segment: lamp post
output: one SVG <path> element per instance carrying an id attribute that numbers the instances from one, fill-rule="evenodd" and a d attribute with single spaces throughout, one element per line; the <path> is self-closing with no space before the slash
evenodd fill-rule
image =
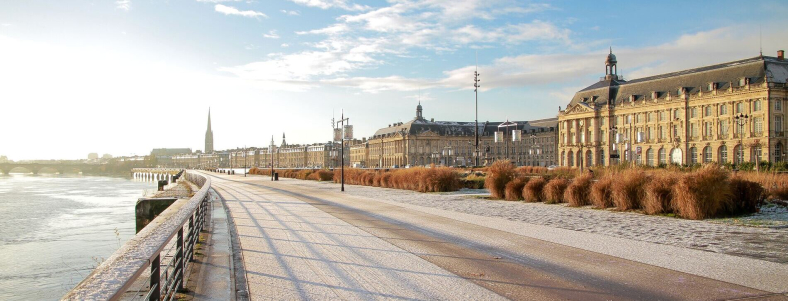
<path id="1" fill-rule="evenodd" d="M 339 125 L 341 128 L 340 142 L 341 172 L 341 191 L 343 192 L 345 191 L 344 186 L 344 141 L 346 137 L 345 126 L 349 126 L 349 118 L 344 118 L 344 111 L 342 110 L 341 120 L 335 122 L 335 126 Z M 352 136 L 352 131 L 351 134 Z"/>
<path id="2" fill-rule="evenodd" d="M 516 122 L 510 122 L 507 118 L 507 121 L 499 125 L 498 126 L 499 130 L 502 127 L 504 127 L 507 132 L 509 131 L 509 127 L 514 126 L 515 126 L 516 128 L 517 124 Z M 506 159 L 509 160 L 509 139 L 506 139 L 506 133 L 504 134 L 504 138 L 506 141 L 506 150 L 505 155 L 506 153 Z"/>
<path id="3" fill-rule="evenodd" d="M 272 136 L 271 143 L 269 149 L 269 151 L 271 159 L 271 181 L 274 181 L 274 143 L 273 134 Z"/>
<path id="4" fill-rule="evenodd" d="M 244 177 L 247 177 L 247 153 L 248 151 L 245 145 L 244 148 Z"/>
<path id="5" fill-rule="evenodd" d="M 618 132 L 618 128 L 617 126 L 613 126 L 611 127 L 610 128 L 610 133 L 612 134 L 611 143 L 613 149 L 618 157 L 617 160 L 617 164 L 620 164 L 620 155 L 616 146 L 618 141 L 617 142 Z"/>
<path id="6" fill-rule="evenodd" d="M 739 153 L 739 166 L 742 164 L 743 160 L 743 146 L 744 126 L 747 122 L 749 118 L 749 116 L 745 114 L 741 113 L 739 113 L 739 115 L 734 116 L 734 120 L 735 122 L 739 127 L 739 136 L 740 140 Z"/>
<path id="7" fill-rule="evenodd" d="M 474 150 L 475 158 L 475 166 L 479 166 L 479 144 L 478 121 L 478 88 L 480 87 L 479 82 L 480 82 L 478 70 L 474 70 L 474 81 L 475 103 L 475 152 Z"/>

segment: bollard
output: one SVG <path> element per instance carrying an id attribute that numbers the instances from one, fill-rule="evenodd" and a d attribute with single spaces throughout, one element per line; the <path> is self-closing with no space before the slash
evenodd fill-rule
<path id="1" fill-rule="evenodd" d="M 278 181 L 279 179 L 278 172 L 275 172 L 274 175 L 274 181 Z"/>

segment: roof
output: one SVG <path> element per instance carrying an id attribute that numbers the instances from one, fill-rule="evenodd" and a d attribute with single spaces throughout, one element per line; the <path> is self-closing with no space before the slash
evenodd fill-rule
<path id="1" fill-rule="evenodd" d="M 444 136 L 475 136 L 475 122 L 439 121 L 431 121 L 423 119 L 415 118 L 413 120 L 403 123 L 399 123 L 377 130 L 374 135 L 369 139 L 379 138 L 383 136 L 393 135 L 397 133 L 406 133 L 410 135 L 419 135 L 424 133 L 431 132 Z M 512 130 L 523 130 L 536 132 L 549 131 L 551 127 L 555 129 L 557 122 L 557 118 L 551 118 L 532 121 L 511 121 L 518 124 L 509 128 Z M 489 136 L 494 135 L 494 132 L 498 131 L 498 127 L 502 122 L 486 122 L 478 122 L 479 135 L 484 136 Z"/>
<path id="2" fill-rule="evenodd" d="M 746 78 L 752 84 L 762 83 L 766 80 L 775 83 L 786 83 L 788 79 L 788 61 L 778 59 L 774 57 L 758 57 L 751 58 L 713 65 L 679 71 L 626 81 L 619 77 L 603 79 L 577 92 L 570 102 L 569 107 L 580 103 L 586 105 L 604 105 L 611 101 L 615 105 L 630 101 L 630 96 L 634 96 L 634 100 L 654 100 L 652 92 L 656 92 L 657 99 L 663 98 L 668 94 L 677 95 L 680 88 L 690 95 L 695 94 L 702 90 L 707 92 L 709 83 L 717 84 L 717 90 L 728 89 L 732 84 L 734 88 L 739 86 L 739 79 Z"/>

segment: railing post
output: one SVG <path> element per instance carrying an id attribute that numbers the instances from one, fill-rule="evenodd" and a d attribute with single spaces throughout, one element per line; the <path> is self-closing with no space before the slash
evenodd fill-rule
<path id="1" fill-rule="evenodd" d="M 176 263 L 176 270 L 174 273 L 178 277 L 174 280 L 178 283 L 175 291 L 182 291 L 184 284 L 185 265 L 184 256 L 184 248 L 183 227 L 181 227 L 178 232 L 177 239 L 177 249 L 175 261 Z"/>
<path id="2" fill-rule="evenodd" d="M 153 260 L 150 267 L 151 271 L 150 282 L 151 293 L 150 294 L 149 301 L 156 301 L 160 300 L 160 294 L 161 290 L 160 281 L 160 255 L 157 255 Z"/>
<path id="3" fill-rule="evenodd" d="M 189 253 L 185 255 L 188 256 L 188 261 L 193 261 L 193 244 L 192 244 L 194 237 L 194 217 L 192 214 L 189 219 L 188 225 L 189 229 L 189 235 L 187 239 L 187 243 L 189 244 Z"/>

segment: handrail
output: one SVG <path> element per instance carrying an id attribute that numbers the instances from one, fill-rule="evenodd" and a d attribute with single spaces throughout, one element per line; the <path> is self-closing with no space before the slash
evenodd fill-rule
<path id="1" fill-rule="evenodd" d="M 175 280 L 182 287 L 184 282 L 182 278 L 186 262 L 191 260 L 194 250 L 194 244 L 198 241 L 199 233 L 203 226 L 207 208 L 207 202 L 210 196 L 208 192 L 211 187 L 211 178 L 187 171 L 184 175 L 185 179 L 201 187 L 190 200 L 179 200 L 164 211 L 142 230 L 104 261 L 86 278 L 64 296 L 62 300 L 116 300 L 121 298 L 145 271 L 147 267 L 151 266 L 151 289 L 148 294 L 151 300 L 159 300 L 162 291 L 154 291 L 163 287 L 159 282 L 169 283 L 170 279 L 161 279 L 160 257 L 165 246 L 177 235 L 179 244 L 176 248 L 180 266 L 176 267 Z M 184 247 L 183 230 L 188 221 L 189 233 Z M 184 249 L 188 251 L 185 255 Z"/>

